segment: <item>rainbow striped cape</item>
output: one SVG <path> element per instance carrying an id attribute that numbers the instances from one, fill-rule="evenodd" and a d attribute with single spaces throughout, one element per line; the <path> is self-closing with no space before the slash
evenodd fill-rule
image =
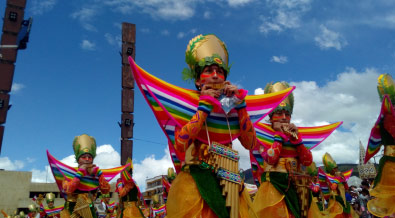
<path id="1" fill-rule="evenodd" d="M 266 151 L 266 148 L 270 148 L 274 141 L 274 131 L 269 124 L 259 122 L 255 124 L 256 135 L 260 145 L 254 147 L 250 152 L 250 158 L 252 169 L 253 174 L 255 182 L 258 186 L 260 183 L 260 178 L 264 168 L 264 161 L 260 151 L 260 147 L 262 146 Z M 305 146 L 310 150 L 316 147 L 322 142 L 337 128 L 343 123 L 341 122 L 337 122 L 332 124 L 322 126 L 310 127 L 298 127 L 299 132 Z"/>
<path id="2" fill-rule="evenodd" d="M 190 90 L 173 85 L 151 75 L 136 64 L 130 56 L 129 59 L 130 65 L 136 83 L 147 102 L 151 108 L 158 122 L 168 139 L 168 143 L 171 157 L 177 173 L 180 171 L 182 162 L 184 161 L 185 153 L 178 152 L 174 149 L 175 129 L 180 128 L 189 122 L 194 114 L 196 113 L 199 101 L 199 92 L 194 90 Z M 210 140 L 225 144 L 237 138 L 240 134 L 238 116 L 235 109 L 231 110 L 227 116 L 232 134 L 229 134 L 228 126 L 226 116 L 219 104 L 215 105 L 213 110 L 207 118 L 207 123 Z M 295 87 L 291 87 L 280 92 L 262 95 L 250 95 L 245 98 L 248 113 L 252 122 L 256 123 L 258 122 L 276 108 L 278 104 L 290 94 Z M 204 127 L 197 139 L 207 144 L 206 127 Z"/>
<path id="3" fill-rule="evenodd" d="M 371 133 L 369 138 L 365 156 L 364 163 L 366 164 L 369 160 L 371 158 L 379 151 L 382 143 L 382 140 L 380 132 L 380 122 L 382 122 L 386 114 L 391 114 L 395 116 L 395 115 L 392 103 L 389 96 L 385 95 L 383 98 L 381 109 L 378 118 L 371 131 Z"/>
<path id="4" fill-rule="evenodd" d="M 166 205 L 164 204 L 159 207 L 157 208 L 152 208 L 153 217 L 165 215 L 166 213 Z"/>
<path id="5" fill-rule="evenodd" d="M 330 197 L 330 188 L 329 186 L 333 183 L 340 184 L 342 179 L 338 177 L 325 173 L 325 172 L 320 166 L 318 169 L 318 177 L 321 190 L 326 200 L 327 199 Z M 342 173 L 344 177 L 345 182 L 347 182 L 351 176 L 353 169 L 350 169 L 350 170 L 343 172 Z"/>
<path id="6" fill-rule="evenodd" d="M 145 202 L 144 197 L 141 191 L 140 190 L 140 189 L 136 182 L 132 177 L 128 171 L 127 170 L 123 170 L 121 173 L 121 177 L 123 184 L 117 183 L 117 188 L 118 190 L 118 185 L 122 185 L 131 180 L 133 181 L 133 183 L 137 189 L 138 191 L 137 195 L 138 197 L 143 203 L 146 209 L 148 207 Z"/>
<path id="7" fill-rule="evenodd" d="M 66 196 L 63 191 L 62 184 L 63 180 L 67 180 L 67 181 L 71 180 L 76 176 L 78 168 L 71 167 L 61 162 L 56 159 L 47 151 L 48 161 L 57 184 L 60 191 L 65 198 Z M 99 186 L 99 181 L 98 183 L 99 178 L 94 176 L 83 176 L 80 181 L 78 189 L 82 191 L 91 191 L 97 189 Z M 131 164 L 126 165 L 109 169 L 101 169 L 103 175 L 108 182 L 114 178 L 118 174 Z"/>
<path id="8" fill-rule="evenodd" d="M 45 207 L 44 210 L 46 214 L 47 215 L 51 216 L 52 215 L 59 214 L 62 209 L 63 211 L 64 205 L 59 205 L 61 206 L 57 206 L 53 208 L 51 208 Z"/>

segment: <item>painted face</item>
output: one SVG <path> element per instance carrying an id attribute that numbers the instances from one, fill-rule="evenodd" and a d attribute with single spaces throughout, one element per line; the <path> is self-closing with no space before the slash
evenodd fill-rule
<path id="1" fill-rule="evenodd" d="M 225 80 L 225 72 L 222 68 L 215 64 L 208 66 L 205 67 L 200 75 L 200 77 L 198 81 L 197 80 L 197 85 L 202 86 L 202 85 L 211 84 L 220 84 L 224 82 Z"/>
<path id="2" fill-rule="evenodd" d="M 78 160 L 78 164 L 80 165 L 85 164 L 91 164 L 93 163 L 93 159 L 91 155 L 89 154 L 84 154 L 80 156 Z"/>
<path id="3" fill-rule="evenodd" d="M 47 203 L 49 208 L 52 208 L 54 206 L 54 202 L 52 201 L 50 201 Z"/>
<path id="4" fill-rule="evenodd" d="M 291 118 L 291 116 L 289 112 L 285 110 L 281 110 L 283 111 L 278 111 L 274 113 L 273 114 L 271 118 L 270 119 L 271 123 L 277 122 L 284 123 L 288 123 L 289 125 Z"/>

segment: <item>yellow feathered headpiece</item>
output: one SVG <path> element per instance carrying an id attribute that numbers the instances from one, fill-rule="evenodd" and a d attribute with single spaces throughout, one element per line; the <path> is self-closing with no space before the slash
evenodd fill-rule
<path id="1" fill-rule="evenodd" d="M 395 105 L 395 84 L 393 78 L 388 74 L 381 74 L 378 78 L 378 83 L 377 87 L 381 102 L 383 99 L 384 95 L 388 94 L 393 105 L 394 103 Z"/>
<path id="2" fill-rule="evenodd" d="M 325 170 L 327 173 L 331 173 L 333 169 L 335 169 L 337 166 L 336 162 L 333 159 L 329 153 L 325 153 L 323 157 L 323 162 Z"/>
<path id="3" fill-rule="evenodd" d="M 86 134 L 81 134 L 83 135 L 77 136 L 75 137 L 73 141 L 73 147 L 75 155 L 77 162 L 78 162 L 79 157 L 84 154 L 88 154 L 92 155 L 92 158 L 95 158 L 96 154 L 96 142 L 94 138 Z"/>

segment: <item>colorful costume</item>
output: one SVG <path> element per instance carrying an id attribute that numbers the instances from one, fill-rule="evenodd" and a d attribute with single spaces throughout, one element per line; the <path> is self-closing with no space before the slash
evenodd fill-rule
<path id="1" fill-rule="evenodd" d="M 226 101 L 222 105 L 219 100 L 208 95 L 200 95 L 200 92 L 177 87 L 155 78 L 137 66 L 131 58 L 129 59 L 135 80 L 150 106 L 169 140 L 169 147 L 176 170 L 178 174 L 171 187 L 167 202 L 167 218 L 182 217 L 248 217 L 249 210 L 248 205 L 250 200 L 246 189 L 239 195 L 242 188 L 240 176 L 238 170 L 238 152 L 232 149 L 232 141 L 237 137 L 246 149 L 251 149 L 256 143 L 255 130 L 252 126 L 273 110 L 293 89 L 291 88 L 275 94 L 256 96 L 246 96 L 247 92 L 243 90 L 238 90 L 238 94 L 228 98 L 221 98 Z M 217 66 L 225 71 L 225 80 L 229 71 L 227 50 L 223 42 L 214 35 L 199 35 L 191 40 L 187 48 L 186 59 L 189 68 L 183 71 L 184 79 L 197 79 L 201 71 L 207 66 Z M 214 164 L 210 163 L 209 158 L 218 155 L 228 160 L 236 162 L 232 169 L 221 170 Z M 234 187 L 231 192 L 236 194 L 226 194 L 226 191 L 222 192 L 220 183 L 227 187 L 226 183 Z M 222 194 L 228 196 L 232 195 L 235 199 L 231 203 L 226 201 Z M 231 102 L 225 109 L 221 106 Z M 222 177 L 219 181 L 215 173 Z M 228 179 L 233 181 L 224 182 Z M 227 207 L 231 206 L 230 212 Z M 221 88 L 212 87 L 217 90 Z M 232 101 L 237 102 L 235 106 Z"/>
<path id="2" fill-rule="evenodd" d="M 301 173 L 301 166 L 309 166 L 312 162 L 312 155 L 310 150 L 319 144 L 339 126 L 341 122 L 335 123 L 330 125 L 310 128 L 298 128 L 298 134 L 290 132 L 287 128 L 275 131 L 272 127 L 276 121 L 274 117 L 276 113 L 285 114 L 281 116 L 288 116 L 288 118 L 281 118 L 289 121 L 281 121 L 289 124 L 293 108 L 293 95 L 291 94 L 275 109 L 271 115 L 271 125 L 260 123 L 255 125 L 257 135 L 260 145 L 256 146 L 250 153 L 253 172 L 256 182 L 260 186 L 253 202 L 253 208 L 259 217 L 306 217 L 309 206 L 308 176 Z M 274 93 L 290 87 L 286 82 L 279 82 L 274 84 L 268 84 L 265 88 L 265 93 Z"/>
<path id="3" fill-rule="evenodd" d="M 395 114 L 392 102 L 395 102 L 395 87 L 394 82 L 391 76 L 387 74 L 381 74 L 378 79 L 378 89 L 382 105 L 380 114 L 374 126 L 371 131 L 371 133 L 366 151 L 365 159 L 365 163 L 379 151 L 382 144 L 384 147 L 384 155 L 380 160 L 378 173 L 374 183 L 374 188 L 370 191 L 370 195 L 374 198 L 369 201 L 367 205 L 369 211 L 374 215 L 380 217 L 395 215 L 395 137 Z"/>
<path id="4" fill-rule="evenodd" d="M 63 210 L 63 205 L 57 206 L 56 207 L 54 206 L 55 200 L 55 195 L 52 193 L 47 193 L 45 197 L 47 205 L 49 206 L 45 207 L 44 208 L 45 216 L 48 218 L 60 218 L 60 211 Z"/>
<path id="5" fill-rule="evenodd" d="M 350 178 L 353 169 L 342 173 L 338 171 L 337 164 L 333 159 L 330 154 L 326 153 L 323 157 L 323 161 L 325 172 L 319 167 L 320 183 L 321 187 L 328 187 L 328 193 L 326 193 L 326 199 L 329 200 L 328 209 L 330 217 L 343 218 L 350 217 L 357 218 L 358 216 L 350 205 L 346 200 L 345 195 L 346 190 L 348 190 L 347 180 Z"/>
<path id="6" fill-rule="evenodd" d="M 119 202 L 121 210 L 120 211 L 120 218 L 136 218 L 145 217 L 143 213 L 139 207 L 139 199 L 143 198 L 141 193 L 138 187 L 133 179 L 131 175 L 133 171 L 133 166 L 132 168 L 131 161 L 130 157 L 126 163 L 130 163 L 131 166 L 126 168 L 121 174 L 121 178 L 117 180 L 116 191 L 119 195 L 120 202 Z"/>
<path id="7" fill-rule="evenodd" d="M 71 217 L 76 218 L 82 217 L 85 218 L 96 218 L 96 211 L 93 202 L 96 198 L 98 188 L 103 193 L 108 193 L 110 190 L 110 186 L 108 182 L 124 169 L 126 166 L 117 167 L 112 169 L 102 170 L 97 166 L 90 164 L 87 169 L 70 167 L 60 162 L 50 155 L 47 150 L 48 160 L 53 174 L 60 191 L 65 200 L 64 208 L 60 213 L 60 217 L 65 218 Z M 81 156 L 88 154 L 91 156 L 92 160 L 96 155 L 96 142 L 94 138 L 85 134 L 75 137 L 73 144 L 74 151 L 77 162 L 79 162 Z"/>
<path id="8" fill-rule="evenodd" d="M 38 207 L 37 209 L 36 205 L 32 204 L 28 206 L 29 212 L 27 216 L 27 218 L 40 218 L 40 213 L 38 213 Z"/>

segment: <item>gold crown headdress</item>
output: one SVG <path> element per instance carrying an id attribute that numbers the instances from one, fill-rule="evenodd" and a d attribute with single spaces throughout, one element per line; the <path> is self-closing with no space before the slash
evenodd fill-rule
<path id="1" fill-rule="evenodd" d="M 37 212 L 37 209 L 35 205 L 34 204 L 30 204 L 29 206 L 28 204 L 28 208 L 30 212 Z"/>
<path id="2" fill-rule="evenodd" d="M 285 110 L 292 114 L 293 110 L 294 102 L 294 98 L 293 93 L 291 93 L 271 112 L 271 114 L 278 111 Z M 290 87 L 288 83 L 283 81 L 284 82 L 269 83 L 265 86 L 264 93 L 266 94 L 273 93 L 277 92 L 282 91 Z"/>
<path id="3" fill-rule="evenodd" d="M 54 202 L 55 198 L 55 194 L 53 193 L 47 193 L 45 199 L 46 197 L 46 200 L 47 204 L 51 202 Z"/>
<path id="4" fill-rule="evenodd" d="M 77 162 L 78 162 L 79 157 L 84 154 L 88 154 L 92 155 L 92 158 L 95 158 L 96 154 L 96 142 L 94 138 L 86 134 L 81 134 L 83 135 L 77 136 L 75 137 L 73 141 L 73 147 L 75 155 Z"/>
<path id="5" fill-rule="evenodd" d="M 333 169 L 335 169 L 337 166 L 336 162 L 333 159 L 329 153 L 325 153 L 323 157 L 323 162 L 325 170 L 327 173 L 331 173 Z"/>
<path id="6" fill-rule="evenodd" d="M 189 67 L 184 69 L 182 73 L 183 75 L 183 80 L 196 80 L 204 67 L 209 65 L 216 64 L 225 70 L 226 75 L 230 74 L 229 73 L 230 67 L 228 64 L 228 52 L 226 47 L 223 41 L 213 34 L 201 35 L 201 34 L 191 39 L 187 47 L 185 60 Z"/>
<path id="7" fill-rule="evenodd" d="M 381 74 L 378 78 L 378 83 L 377 88 L 381 102 L 383 99 L 384 95 L 388 94 L 393 105 L 394 103 L 395 105 L 395 83 L 391 75 L 387 74 Z"/>

